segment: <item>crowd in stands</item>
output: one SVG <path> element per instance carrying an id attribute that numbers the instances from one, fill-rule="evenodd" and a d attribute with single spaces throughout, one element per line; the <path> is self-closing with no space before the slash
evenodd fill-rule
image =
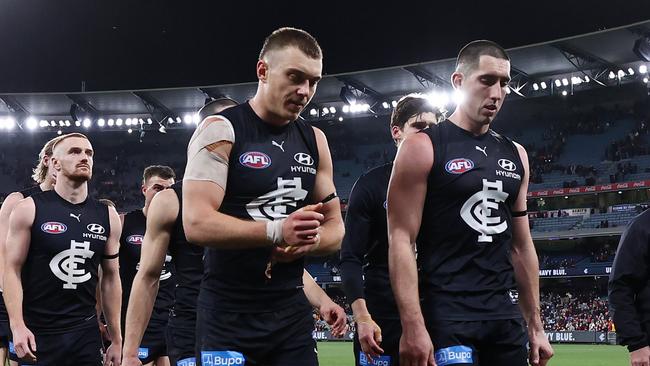
<path id="1" fill-rule="evenodd" d="M 607 332 L 611 327 L 611 319 L 609 315 L 608 304 L 606 297 L 600 296 L 594 291 L 573 291 L 542 291 L 540 298 L 542 320 L 545 331 L 592 331 Z"/>

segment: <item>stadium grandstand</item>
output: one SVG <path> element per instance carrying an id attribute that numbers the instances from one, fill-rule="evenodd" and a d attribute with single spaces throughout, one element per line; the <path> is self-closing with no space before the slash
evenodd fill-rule
<path id="1" fill-rule="evenodd" d="M 616 344 L 616 334 L 607 305 L 607 279 L 621 234 L 630 220 L 648 208 L 650 201 L 650 87 L 649 62 L 640 60 L 632 49 L 640 34 L 650 34 L 650 21 L 508 50 L 512 60 L 512 81 L 508 89 L 508 98 L 493 127 L 527 147 L 531 172 L 528 200 L 529 223 L 539 258 L 543 323 L 551 341 L 561 343 Z M 80 131 L 90 137 L 97 155 L 90 191 L 97 197 L 111 199 L 122 213 L 144 205 L 140 189 L 143 167 L 160 163 L 173 167 L 179 180 L 184 174 L 187 144 L 199 119 L 197 112 L 207 101 L 226 96 L 242 103 L 254 95 L 257 83 L 163 89 L 84 92 L 0 94 L 0 199 L 33 183 L 29 179 L 37 155 L 44 142 L 57 135 Z M 449 82 L 454 66 L 453 58 L 409 65 L 325 76 L 301 118 L 326 132 L 334 162 L 334 180 L 345 211 L 346 200 L 356 179 L 367 170 L 393 160 L 396 150 L 388 132 L 389 116 L 399 97 L 414 92 L 426 94 L 431 103 L 452 112 L 458 97 Z M 352 323 L 351 311 L 343 293 L 337 254 L 326 258 L 309 258 L 306 268 L 326 292 L 347 310 Z M 314 338 L 334 341 L 327 325 L 315 311 Z M 354 326 L 342 340 L 351 341 Z"/>

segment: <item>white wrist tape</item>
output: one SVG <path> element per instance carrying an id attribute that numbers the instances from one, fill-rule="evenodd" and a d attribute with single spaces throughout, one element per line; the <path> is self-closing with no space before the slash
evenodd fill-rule
<path id="1" fill-rule="evenodd" d="M 282 229 L 285 219 L 280 219 L 272 221 L 267 221 L 266 226 L 266 235 L 268 240 L 272 242 L 275 246 L 279 246 L 284 244 L 283 231 Z"/>

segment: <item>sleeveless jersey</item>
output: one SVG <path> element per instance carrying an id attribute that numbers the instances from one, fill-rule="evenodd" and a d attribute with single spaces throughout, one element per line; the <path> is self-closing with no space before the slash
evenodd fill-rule
<path id="1" fill-rule="evenodd" d="M 125 319 L 133 282 L 139 266 L 141 250 L 141 245 L 144 237 L 146 226 L 146 218 L 141 210 L 135 210 L 125 214 L 122 233 L 120 239 L 119 261 L 120 269 L 120 276 L 122 284 L 122 310 L 121 314 L 122 322 L 122 331 L 124 331 Z M 147 329 L 148 331 L 154 327 L 163 328 L 167 323 L 170 309 L 173 302 L 173 293 L 175 284 L 171 269 L 171 257 L 167 254 L 160 278 L 159 289 L 154 305 L 152 313 Z"/>
<path id="2" fill-rule="evenodd" d="M 479 320 L 519 318 L 518 296 L 510 254 L 512 235 L 512 208 L 520 191 L 524 170 L 515 145 L 510 140 L 491 130 L 477 137 L 447 120 L 422 131 L 430 137 L 434 150 L 434 163 L 428 179 L 428 185 L 418 242 L 418 262 L 421 268 L 423 309 L 431 320 Z"/>
<path id="3" fill-rule="evenodd" d="M 182 223 L 182 181 L 174 184 L 172 188 L 175 192 L 179 201 L 179 210 L 178 214 L 169 243 L 169 252 L 172 256 L 172 260 L 175 271 L 176 285 L 174 296 L 174 300 L 173 313 L 176 321 L 181 322 L 186 321 L 190 327 L 194 327 L 196 320 L 196 312 L 197 300 L 203 272 L 203 262 L 204 248 L 187 242 Z"/>
<path id="4" fill-rule="evenodd" d="M 95 293 L 98 282 L 98 269 L 105 251 L 105 247 L 110 231 L 110 224 L 107 206 L 90 197 L 80 204 L 72 204 L 61 197 L 53 190 L 31 195 L 35 205 L 35 217 L 31 230 L 31 240 L 27 257 L 22 269 L 23 307 L 25 323 L 33 331 L 41 333 L 60 333 L 85 326 L 97 326 L 95 322 L 87 322 L 96 316 L 95 308 L 96 302 Z"/>
<path id="5" fill-rule="evenodd" d="M 312 202 L 312 197 L 319 160 L 316 139 L 313 128 L 300 121 L 294 121 L 282 127 L 272 126 L 258 117 L 247 102 L 223 111 L 220 115 L 230 121 L 234 129 L 235 139 L 230 156 L 227 186 L 219 212 L 245 220 L 267 221 L 285 218 L 294 211 Z M 274 311 L 292 303 L 307 301 L 302 290 L 303 258 L 289 263 L 278 263 L 273 266 L 271 279 L 264 274 L 271 255 L 272 247 L 264 248 L 233 250 L 207 249 L 205 257 L 205 273 L 199 297 L 199 306 L 244 312 Z"/>

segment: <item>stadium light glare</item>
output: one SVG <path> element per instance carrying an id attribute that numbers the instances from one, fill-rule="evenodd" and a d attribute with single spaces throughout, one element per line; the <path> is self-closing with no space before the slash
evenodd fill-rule
<path id="1" fill-rule="evenodd" d="M 554 84 L 555 82 L 556 87 L 561 87 L 561 85 L 562 85 L 560 80 L 559 79 L 555 79 Z"/>
<path id="2" fill-rule="evenodd" d="M 182 122 L 181 117 L 178 117 L 177 115 L 176 119 L 176 123 L 181 123 Z"/>
<path id="3" fill-rule="evenodd" d="M 122 119 L 118 118 L 115 122 L 116 126 L 122 126 L 123 122 Z"/>
<path id="4" fill-rule="evenodd" d="M 465 94 L 459 89 L 455 89 L 452 94 L 451 98 L 452 102 L 456 105 L 461 105 L 465 100 Z"/>
<path id="5" fill-rule="evenodd" d="M 193 123 L 196 125 L 197 124 L 200 122 L 200 117 L 198 113 L 194 113 L 192 116 Z"/>
<path id="6" fill-rule="evenodd" d="M 425 95 L 426 98 L 432 106 L 439 108 L 443 108 L 448 104 L 450 99 L 448 94 L 445 92 L 438 92 L 434 91 L 429 93 Z"/>
<path id="7" fill-rule="evenodd" d="M 174 122 L 173 118 L 169 117 L 168 118 L 168 122 L 169 124 L 173 124 Z"/>
<path id="8" fill-rule="evenodd" d="M 539 89 L 539 85 L 537 83 L 533 83 L 533 90 L 538 91 Z"/>
<path id="9" fill-rule="evenodd" d="M 183 118 L 183 122 L 186 124 L 189 124 L 193 122 L 192 115 L 190 114 L 185 114 Z"/>
<path id="10" fill-rule="evenodd" d="M 638 71 L 639 69 L 639 73 L 644 74 L 648 73 L 647 72 L 647 66 L 645 64 L 641 64 L 643 65 L 640 65 Z"/>
<path id="11" fill-rule="evenodd" d="M 569 93 L 565 90 L 563 90 L 562 93 L 563 96 L 567 96 L 568 94 Z"/>
<path id="12" fill-rule="evenodd" d="M 397 101 L 393 100 L 391 103 L 391 104 L 394 109 L 397 105 Z"/>
<path id="13" fill-rule="evenodd" d="M 627 69 L 629 75 L 633 75 L 635 74 L 634 69 L 630 67 L 629 69 L 628 67 L 628 71 Z"/>
<path id="14" fill-rule="evenodd" d="M 589 77 L 585 75 L 584 80 L 585 83 L 589 83 L 591 81 Z"/>
<path id="15" fill-rule="evenodd" d="M 115 122 L 114 119 L 110 119 L 107 121 L 108 125 L 109 126 L 113 126 Z"/>
<path id="16" fill-rule="evenodd" d="M 382 104 L 382 106 L 384 109 L 388 109 L 390 107 L 388 102 L 384 101 Z"/>
<path id="17" fill-rule="evenodd" d="M 132 122 L 132 119 L 131 118 L 127 118 L 124 122 L 126 126 L 131 126 Z"/>
<path id="18" fill-rule="evenodd" d="M 6 124 L 6 120 L 4 118 L 0 118 L 0 130 L 4 129 Z"/>
<path id="19" fill-rule="evenodd" d="M 138 120 L 140 124 L 141 125 L 142 125 L 146 122 L 141 118 L 138 119 Z"/>
<path id="20" fill-rule="evenodd" d="M 101 118 L 99 120 L 98 118 L 97 125 L 100 127 L 104 127 L 105 125 L 105 120 Z"/>
<path id="21" fill-rule="evenodd" d="M 506 86 L 506 94 L 511 94 L 511 90 L 510 87 Z"/>
<path id="22" fill-rule="evenodd" d="M 16 121 L 14 117 L 10 116 L 5 120 L 5 128 L 8 130 L 12 130 L 14 129 L 16 125 Z"/>
<path id="23" fill-rule="evenodd" d="M 130 134 L 133 132 L 131 128 L 130 128 L 126 131 Z"/>
<path id="24" fill-rule="evenodd" d="M 618 73 L 617 74 L 618 78 L 622 78 L 626 75 L 624 71 L 622 70 L 618 70 Z"/>
<path id="25" fill-rule="evenodd" d="M 62 127 L 64 126 L 64 122 L 63 120 L 59 120 L 58 123 L 59 126 Z"/>
<path id="26" fill-rule="evenodd" d="M 51 127 L 55 127 L 57 126 L 56 121 L 52 120 L 51 122 L 50 120 L 50 125 Z"/>
<path id="27" fill-rule="evenodd" d="M 616 74 L 612 71 L 610 71 L 608 75 L 609 79 L 614 79 L 616 78 Z"/>
<path id="28" fill-rule="evenodd" d="M 350 111 L 350 106 L 346 104 L 346 105 L 343 106 L 342 111 L 345 113 L 349 113 Z"/>
<path id="29" fill-rule="evenodd" d="M 540 84 L 540 85 L 543 90 L 547 89 L 547 85 L 543 80 Z"/>
<path id="30" fill-rule="evenodd" d="M 329 109 L 327 107 L 323 107 L 322 110 L 322 115 L 326 115 L 329 114 Z"/>
<path id="31" fill-rule="evenodd" d="M 59 129 L 57 132 L 57 135 L 62 135 L 62 130 Z"/>
<path id="32" fill-rule="evenodd" d="M 70 120 L 66 120 L 65 123 L 66 127 L 70 127 L 71 125 L 71 124 Z"/>
<path id="33" fill-rule="evenodd" d="M 37 127 L 38 123 L 36 119 L 35 118 L 30 116 L 26 120 L 26 125 L 29 130 L 33 130 Z"/>
<path id="34" fill-rule="evenodd" d="M 80 120 L 76 120 L 75 122 L 75 126 L 78 127 L 82 126 L 81 125 L 81 121 Z"/>
<path id="35" fill-rule="evenodd" d="M 314 117 L 318 115 L 318 111 L 315 108 L 311 108 L 309 112 L 310 116 Z"/>
<path id="36" fill-rule="evenodd" d="M 561 82 L 562 82 L 562 85 L 567 86 L 569 85 L 568 79 L 567 78 L 563 78 Z"/>
<path id="37" fill-rule="evenodd" d="M 151 125 L 152 123 L 152 119 L 151 118 L 147 118 L 147 124 Z"/>
<path id="38" fill-rule="evenodd" d="M 648 83 L 649 80 L 648 77 L 644 77 L 643 80 L 644 83 Z"/>
<path id="39" fill-rule="evenodd" d="M 338 118 L 339 122 L 342 122 L 344 119 L 342 116 Z"/>
<path id="40" fill-rule="evenodd" d="M 91 125 L 91 120 L 87 118 L 83 120 L 83 125 L 85 128 L 89 128 Z"/>
<path id="41" fill-rule="evenodd" d="M 331 114 L 335 114 L 337 110 L 336 109 L 336 108 L 332 106 L 333 107 L 329 107 L 329 111 Z"/>

